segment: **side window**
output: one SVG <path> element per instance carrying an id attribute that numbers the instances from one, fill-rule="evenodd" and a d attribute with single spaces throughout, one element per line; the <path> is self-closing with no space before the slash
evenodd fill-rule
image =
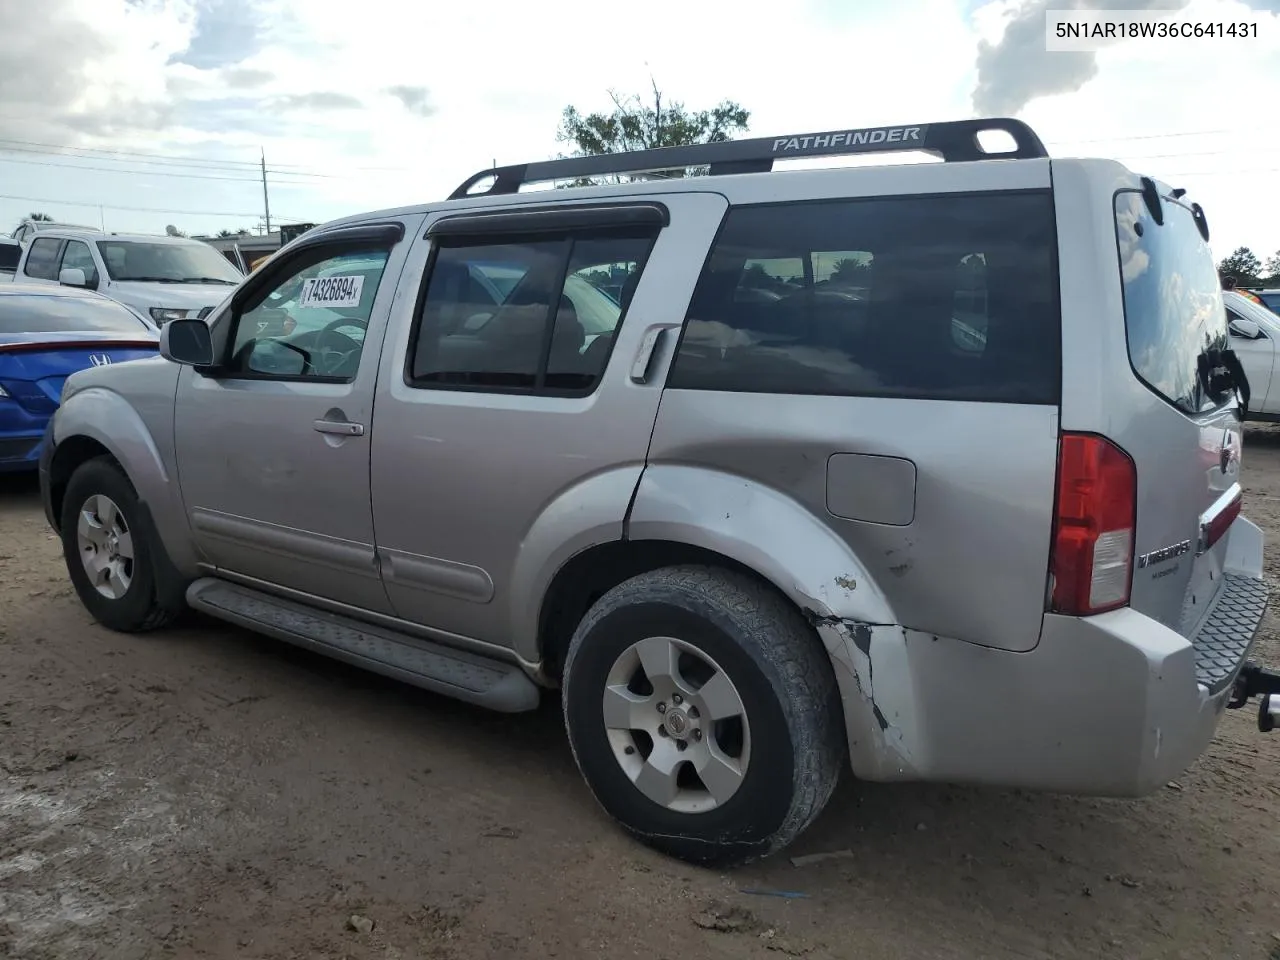
<path id="1" fill-rule="evenodd" d="M 1060 388 L 1060 339 L 1052 204 L 1046 192 L 1013 192 L 1001 194 L 861 199 L 798 205 L 772 204 L 731 209 L 693 294 L 668 386 L 672 388 L 766 393 L 846 395 L 1046 404 L 1056 402 Z"/>
<path id="2" fill-rule="evenodd" d="M 414 386 L 581 393 L 593 391 L 604 371 L 616 332 L 637 284 L 654 239 L 652 234 L 606 232 L 569 238 L 467 239 L 443 241 L 435 254 L 412 353 L 409 377 Z"/>
<path id="3" fill-rule="evenodd" d="M 24 269 L 26 275 L 37 279 L 54 280 L 58 278 L 59 263 L 58 254 L 61 241 L 56 239 L 48 238 L 38 238 L 32 242 Z"/>
<path id="4" fill-rule="evenodd" d="M 255 295 L 233 318 L 234 327 L 225 371 L 231 375 L 352 381 L 358 372 L 366 330 L 390 250 L 370 249 L 333 253 L 333 248 L 317 248 L 302 253 L 273 285 Z"/>
<path id="5" fill-rule="evenodd" d="M 81 269 L 84 273 L 87 283 L 91 286 L 96 286 L 98 282 L 98 273 L 95 262 L 87 244 L 83 242 L 71 240 L 67 244 L 62 256 L 61 269 Z"/>

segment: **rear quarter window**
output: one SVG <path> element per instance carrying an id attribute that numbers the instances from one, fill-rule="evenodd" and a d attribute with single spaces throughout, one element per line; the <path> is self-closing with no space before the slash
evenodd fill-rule
<path id="1" fill-rule="evenodd" d="M 1060 395 L 1060 330 L 1053 206 L 1047 190 L 986 194 L 880 198 L 734 207 L 728 214 L 694 292 L 669 382 L 671 388 L 790 394 L 812 394 L 1054 404 Z"/>
<path id="2" fill-rule="evenodd" d="M 1138 190 L 1117 192 L 1114 203 L 1117 239 L 1129 360 L 1136 375 L 1150 390 L 1185 413 L 1200 414 L 1225 404 L 1227 396 L 1209 393 L 1203 382 L 1203 370 L 1217 363 L 1216 355 L 1229 347 L 1228 321 L 1221 293 L 1221 285 L 1210 248 L 1200 234 L 1190 209 L 1172 200 L 1164 200 L 1165 223 L 1157 225 Z"/>
<path id="3" fill-rule="evenodd" d="M 21 256 L 21 246 L 16 243 L 12 243 L 0 242 L 0 271 L 12 272 L 16 270 L 19 261 Z"/>

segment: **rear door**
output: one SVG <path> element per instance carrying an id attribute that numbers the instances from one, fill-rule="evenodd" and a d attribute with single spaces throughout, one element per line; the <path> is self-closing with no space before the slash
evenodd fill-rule
<path id="1" fill-rule="evenodd" d="M 1212 253 L 1188 205 L 1166 197 L 1162 202 L 1163 224 L 1156 221 L 1137 185 L 1114 192 L 1112 221 L 1118 247 L 1121 296 L 1129 371 L 1104 385 L 1104 398 L 1110 411 L 1105 432 L 1134 459 L 1137 479 L 1137 521 L 1131 606 L 1187 636 L 1192 635 L 1222 584 L 1227 528 L 1239 509 L 1242 432 L 1234 392 L 1222 377 L 1221 352 L 1230 346 L 1227 316 Z"/>
<path id="2" fill-rule="evenodd" d="M 726 205 L 721 195 L 701 193 L 640 196 L 582 207 L 563 203 L 470 217 L 437 213 L 405 269 L 405 289 L 421 292 L 399 298 L 379 381 L 372 451 L 372 496 L 382 577 L 397 615 L 425 625 L 492 644 L 510 645 L 513 607 L 535 602 L 529 579 L 595 542 L 620 538 L 626 510 L 643 467 L 662 386 L 645 365 L 656 330 L 681 322 L 668 291 L 691 287 Z"/>

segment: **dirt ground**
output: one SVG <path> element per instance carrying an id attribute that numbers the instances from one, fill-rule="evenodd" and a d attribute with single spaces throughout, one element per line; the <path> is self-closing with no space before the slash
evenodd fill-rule
<path id="1" fill-rule="evenodd" d="M 489 715 L 213 622 L 144 637 L 114 635 L 94 625 L 75 598 L 31 481 L 0 483 L 0 956 L 53 960 L 183 957 L 354 960 L 517 958 L 913 958 L 1240 958 L 1280 960 L 1280 737 L 1256 733 L 1254 710 L 1229 711 L 1208 754 L 1170 786 L 1140 801 L 1107 801 L 957 788 L 844 784 L 821 820 L 787 854 L 730 874 L 701 871 L 664 859 L 625 839 L 599 811 L 574 769 L 554 699 L 532 716 Z M 1267 579 L 1280 588 L 1280 431 L 1253 429 L 1245 446 L 1246 512 L 1269 531 Z M 1276 601 L 1258 655 L 1280 664 Z M 852 856 L 796 868 L 789 856 L 840 850 Z"/>

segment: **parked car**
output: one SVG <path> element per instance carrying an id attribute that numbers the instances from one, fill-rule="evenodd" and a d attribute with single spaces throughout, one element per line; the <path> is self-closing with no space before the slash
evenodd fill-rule
<path id="1" fill-rule="evenodd" d="M 1267 603 L 1261 530 L 1240 515 L 1241 404 L 1248 385 L 1233 353 L 1203 210 L 1177 191 L 1106 160 L 1051 160 L 1026 124 L 989 120 L 769 138 L 536 163 L 476 173 L 446 201 L 350 217 L 316 228 L 281 250 L 207 319 L 166 323 L 159 360 L 78 373 L 69 380 L 41 462 L 41 492 L 78 596 L 97 621 L 123 632 L 160 628 L 188 607 L 496 711 L 526 711 L 557 689 L 575 761 L 602 807 L 643 842 L 689 861 L 734 863 L 784 848 L 820 813 L 846 766 L 861 780 L 964 782 L 1110 796 L 1147 795 L 1184 770 L 1208 745 L 1223 708 L 1280 688 L 1280 678 L 1246 662 Z M 774 159 L 922 148 L 945 163 L 772 172 Z M 524 183 L 705 166 L 710 176 L 522 193 Z M 993 158 L 976 141 L 985 129 L 1005 131 L 1016 147 Z M 587 295 L 588 278 L 622 273 L 617 297 Z M 335 315 L 321 324 L 301 320 L 314 307 Z"/>
<path id="2" fill-rule="evenodd" d="M 29 244 L 36 234 L 53 230 L 68 230 L 98 234 L 102 234 L 104 231 L 92 227 L 60 222 L 49 220 L 39 220 L 31 218 L 24 218 L 13 232 L 12 237 L 18 242 L 23 245 Z"/>
<path id="3" fill-rule="evenodd" d="M 1252 294 L 1264 305 L 1274 313 L 1280 313 L 1280 289 L 1256 289 L 1247 291 Z"/>
<path id="4" fill-rule="evenodd" d="M 0 287 L 0 472 L 35 471 L 38 466 L 41 442 L 48 422 L 58 405 L 65 378 L 78 370 L 124 363 L 134 359 L 157 356 L 159 332 L 128 307 L 92 292 L 8 282 Z"/>
<path id="5" fill-rule="evenodd" d="M 243 278 L 242 274 L 214 249 L 199 241 L 178 237 L 125 234 L 105 234 L 66 230 L 46 230 L 26 246 L 16 277 L 27 282 L 57 284 L 94 290 L 130 306 L 159 325 L 174 319 L 207 316 Z"/>
<path id="6" fill-rule="evenodd" d="M 12 282 L 21 256 L 22 249 L 20 243 L 0 236 L 0 282 Z"/>
<path id="7" fill-rule="evenodd" d="M 1249 383 L 1250 395 L 1246 419 L 1263 422 L 1280 422 L 1280 381 L 1276 369 L 1276 346 L 1280 339 L 1280 317 L 1266 307 L 1239 291 L 1224 292 L 1223 299 L 1229 323 L 1232 348 L 1241 361 Z"/>

